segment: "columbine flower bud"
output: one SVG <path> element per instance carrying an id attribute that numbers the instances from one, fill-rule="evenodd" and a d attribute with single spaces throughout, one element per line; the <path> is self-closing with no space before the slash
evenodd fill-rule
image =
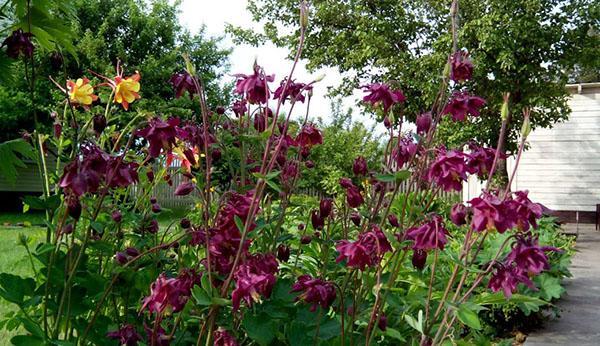
<path id="1" fill-rule="evenodd" d="M 290 248 L 287 246 L 283 244 L 280 244 L 277 249 L 277 259 L 281 262 L 286 262 L 289 260 L 290 254 Z"/>
<path id="2" fill-rule="evenodd" d="M 311 160 L 307 160 L 305 163 L 306 168 L 310 169 L 314 168 L 315 165 L 313 161 Z"/>
<path id="3" fill-rule="evenodd" d="M 159 204 L 157 203 L 153 203 L 151 207 L 152 212 L 155 213 L 159 213 L 161 212 L 161 208 Z"/>
<path id="4" fill-rule="evenodd" d="M 67 206 L 68 214 L 74 219 L 78 220 L 81 216 L 82 208 L 79 198 L 75 195 L 70 195 L 72 196 L 67 197 Z"/>
<path id="5" fill-rule="evenodd" d="M 450 217 L 451 220 L 455 225 L 460 226 L 466 224 L 467 208 L 461 203 L 457 203 L 459 204 L 454 205 L 451 210 Z"/>
<path id="6" fill-rule="evenodd" d="M 521 134 L 522 138 L 527 138 L 531 131 L 530 116 L 530 111 L 529 109 L 525 109 L 523 112 L 524 116 L 524 119 L 521 130 Z"/>
<path id="7" fill-rule="evenodd" d="M 311 219 L 312 227 L 317 230 L 319 230 L 323 229 L 324 225 L 324 219 L 319 213 L 317 210 L 313 210 L 311 213 Z"/>
<path id="8" fill-rule="evenodd" d="M 300 240 L 300 243 L 304 245 L 310 244 L 311 240 L 312 242 L 312 237 L 307 235 L 306 236 L 302 236 Z"/>
<path id="9" fill-rule="evenodd" d="M 302 223 L 300 223 L 297 227 L 297 228 L 299 231 L 303 231 L 305 229 L 305 225 Z"/>
<path id="10" fill-rule="evenodd" d="M 58 139 L 61 137 L 62 133 L 62 126 L 58 121 L 56 122 L 55 122 L 53 126 L 54 132 L 54 136 L 57 140 Z"/>
<path id="11" fill-rule="evenodd" d="M 353 173 L 358 176 L 365 176 L 368 172 L 368 166 L 366 160 L 363 156 L 357 156 L 353 163 Z"/>
<path id="12" fill-rule="evenodd" d="M 105 116 L 102 114 L 98 114 L 93 117 L 93 129 L 96 135 L 98 136 L 103 132 L 107 125 L 107 121 Z"/>
<path id="13" fill-rule="evenodd" d="M 309 20 L 308 17 L 308 7 L 307 3 L 303 1 L 300 5 L 300 26 L 305 29 L 307 28 Z"/>
<path id="14" fill-rule="evenodd" d="M 384 126 L 388 129 L 392 127 L 392 124 L 388 116 L 385 116 L 384 119 L 383 124 L 384 122 Z"/>
<path id="15" fill-rule="evenodd" d="M 388 222 L 389 222 L 391 226 L 396 227 L 400 227 L 399 221 L 396 215 L 392 214 L 389 214 L 388 217 Z"/>
<path id="16" fill-rule="evenodd" d="M 509 112 L 509 99 L 510 95 L 509 93 L 505 93 L 504 95 L 503 93 L 503 102 L 501 110 L 501 118 L 503 121 L 507 120 Z"/>
<path id="17" fill-rule="evenodd" d="M 125 251 L 125 252 L 128 256 L 135 257 L 139 256 L 140 253 L 139 252 L 136 248 L 132 247 L 128 247 Z"/>
<path id="18" fill-rule="evenodd" d="M 122 215 L 120 211 L 119 210 L 115 210 L 114 212 L 113 210 L 111 217 L 114 222 L 119 223 L 120 223 L 122 219 Z"/>
<path id="19" fill-rule="evenodd" d="M 191 223 L 189 219 L 185 218 L 184 218 L 180 220 L 180 225 L 183 229 L 187 229 L 191 227 Z"/>
<path id="20" fill-rule="evenodd" d="M 358 212 L 354 212 L 350 214 L 350 219 L 355 225 L 355 226 L 359 227 L 361 223 L 361 216 Z"/>
<path id="21" fill-rule="evenodd" d="M 413 250 L 412 263 L 413 265 L 416 269 L 421 270 L 425 267 L 427 256 L 427 252 L 424 250 L 419 249 L 415 249 Z"/>
<path id="22" fill-rule="evenodd" d="M 121 252 L 117 252 L 115 255 L 115 259 L 118 264 L 123 265 L 127 263 L 128 262 L 128 258 L 127 255 Z"/>
<path id="23" fill-rule="evenodd" d="M 428 132 L 431 127 L 432 121 L 432 117 L 430 112 L 426 112 L 418 116 L 416 120 L 417 133 L 422 134 L 424 134 Z"/>
<path id="24" fill-rule="evenodd" d="M 325 198 L 320 201 L 320 207 L 319 212 L 322 218 L 327 218 L 331 213 L 333 204 L 333 200 L 330 198 Z"/>

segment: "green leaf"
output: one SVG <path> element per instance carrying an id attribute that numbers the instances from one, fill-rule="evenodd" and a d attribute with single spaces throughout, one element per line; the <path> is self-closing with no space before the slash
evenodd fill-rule
<path id="1" fill-rule="evenodd" d="M 402 335 L 398 330 L 388 327 L 387 326 L 385 333 L 384 333 L 385 335 L 402 342 L 406 341 L 406 338 L 402 336 Z"/>
<path id="2" fill-rule="evenodd" d="M 23 300 L 25 296 L 32 296 L 34 292 L 35 288 L 35 281 L 31 278 L 27 278 L 25 279 L 19 276 L 7 273 L 0 273 L 0 296 L 8 301 L 19 305 L 23 304 Z"/>
<path id="3" fill-rule="evenodd" d="M 243 320 L 243 324 L 249 337 L 260 345 L 267 345 L 276 337 L 277 326 L 272 319 L 270 319 L 267 315 L 263 313 L 256 315 L 247 312 Z"/>
<path id="4" fill-rule="evenodd" d="M 4 177 L 9 183 L 13 185 L 16 183 L 17 173 L 17 168 L 25 168 L 26 164 L 22 160 L 22 158 L 33 159 L 35 158 L 35 154 L 30 144 L 22 139 L 16 139 L 0 143 L 0 166 L 0 175 Z"/>
<path id="5" fill-rule="evenodd" d="M 44 340 L 31 335 L 19 335 L 12 337 L 10 341 L 12 345 L 21 346 L 44 346 L 45 344 Z"/>
<path id="6" fill-rule="evenodd" d="M 537 285 L 539 289 L 539 296 L 545 300 L 549 301 L 560 298 L 565 291 L 564 287 L 561 286 L 561 282 L 560 278 L 551 275 L 546 273 L 543 273 L 535 278 L 534 281 Z"/>
<path id="7" fill-rule="evenodd" d="M 481 324 L 478 317 L 478 314 L 474 311 L 468 308 L 466 304 L 461 304 L 459 308 L 456 313 L 460 321 L 464 324 L 476 330 L 481 329 Z"/>
<path id="8" fill-rule="evenodd" d="M 423 311 L 419 310 L 417 319 L 413 318 L 412 316 L 407 314 L 404 316 L 407 323 L 413 328 L 418 331 L 422 334 L 423 332 Z"/>
<path id="9" fill-rule="evenodd" d="M 236 215 L 234 217 L 234 221 L 239 231 L 243 233 L 245 227 L 244 223 L 240 217 Z"/>
<path id="10" fill-rule="evenodd" d="M 210 306 L 212 302 L 211 298 L 202 288 L 198 286 L 194 286 L 192 290 L 192 296 L 198 305 L 203 306 Z"/>

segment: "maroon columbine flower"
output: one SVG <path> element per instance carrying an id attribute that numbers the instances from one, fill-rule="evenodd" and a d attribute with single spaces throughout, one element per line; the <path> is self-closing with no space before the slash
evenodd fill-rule
<path id="1" fill-rule="evenodd" d="M 238 74 L 233 75 L 237 78 L 235 92 L 245 97 L 249 103 L 253 104 L 266 103 L 270 95 L 267 83 L 274 81 L 274 75 L 266 75 L 261 67 L 255 63 L 254 66 L 254 71 L 252 75 Z"/>
<path id="2" fill-rule="evenodd" d="M 119 345 L 132 346 L 137 346 L 138 342 L 142 340 L 142 337 L 136 331 L 134 326 L 130 324 L 126 324 L 121 326 L 121 328 L 115 331 L 109 332 L 105 335 L 109 338 L 119 340 Z"/>
<path id="3" fill-rule="evenodd" d="M 450 235 L 446 229 L 443 220 L 441 216 L 434 214 L 429 221 L 418 227 L 412 227 L 406 231 L 406 238 L 414 241 L 413 248 L 414 249 L 428 250 L 437 249 L 443 250 L 447 241 L 446 235 Z"/>
<path id="4" fill-rule="evenodd" d="M 367 266 L 371 267 L 379 264 L 381 258 L 385 252 L 393 251 L 385 235 L 378 226 L 372 225 L 370 230 L 360 234 L 357 241 L 353 242 L 346 240 L 339 241 L 336 248 L 339 253 L 336 262 L 346 261 L 347 266 L 364 270 Z"/>
<path id="5" fill-rule="evenodd" d="M 453 81 L 458 82 L 465 81 L 471 79 L 473 71 L 473 65 L 469 57 L 469 53 L 465 51 L 457 51 L 450 57 L 451 71 L 450 77 Z"/>
<path id="6" fill-rule="evenodd" d="M 115 255 L 115 259 L 118 264 L 122 265 L 126 264 L 129 260 L 128 256 L 125 253 L 121 252 L 117 252 Z"/>
<path id="7" fill-rule="evenodd" d="M 456 150 L 447 151 L 443 148 L 439 150 L 437 158 L 431 165 L 427 174 L 427 179 L 431 182 L 435 182 L 438 186 L 442 187 L 444 191 L 449 191 L 453 190 L 458 191 L 462 190 L 462 183 L 467 180 L 467 176 L 468 168 L 465 161 L 466 156 L 463 152 Z"/>
<path id="8" fill-rule="evenodd" d="M 98 136 L 103 132 L 107 125 L 107 121 L 105 116 L 102 114 L 98 114 L 93 117 L 93 129 L 96 135 Z"/>
<path id="9" fill-rule="evenodd" d="M 392 227 L 400 227 L 400 224 L 398 219 L 396 215 L 391 213 L 390 213 L 387 218 L 389 223 Z"/>
<path id="10" fill-rule="evenodd" d="M 319 213 L 317 210 L 313 210 L 311 213 L 311 221 L 313 229 L 318 230 L 322 230 L 324 227 L 324 219 Z"/>
<path id="11" fill-rule="evenodd" d="M 179 184 L 175 190 L 174 194 L 177 196 L 185 196 L 191 193 L 195 188 L 195 184 L 190 181 L 186 181 Z"/>
<path id="12" fill-rule="evenodd" d="M 176 129 L 180 122 L 179 119 L 174 118 L 164 121 L 161 119 L 156 117 L 151 120 L 146 128 L 136 132 L 137 135 L 146 139 L 149 144 L 149 155 L 154 158 L 158 157 L 162 153 L 170 153 L 172 148 L 175 144 L 177 134 Z"/>
<path id="13" fill-rule="evenodd" d="M 529 275 L 537 275 L 550 268 L 547 256 L 545 252 L 550 251 L 561 251 L 555 247 L 545 246 L 539 246 L 538 242 L 538 238 L 531 235 L 527 236 L 518 236 L 514 245 L 506 259 L 506 263 L 514 264 L 518 270 Z"/>
<path id="14" fill-rule="evenodd" d="M 137 172 L 139 165 L 134 162 L 127 162 L 123 159 L 118 157 L 111 157 L 107 164 L 111 167 L 107 170 L 106 180 L 111 188 L 123 187 L 127 187 L 138 182 L 138 172 Z"/>
<path id="15" fill-rule="evenodd" d="M 451 209 L 450 218 L 453 223 L 458 226 L 460 226 L 466 224 L 466 219 L 468 211 L 466 206 L 465 205 L 461 203 L 456 203 Z"/>
<path id="16" fill-rule="evenodd" d="M 467 157 L 467 164 L 470 174 L 476 174 L 480 177 L 483 178 L 487 176 L 491 169 L 496 155 L 496 150 L 492 148 L 481 147 L 471 143 L 469 146 L 470 152 Z M 499 158 L 503 159 L 507 157 L 505 154 L 500 154 Z"/>
<path id="17" fill-rule="evenodd" d="M 285 244 L 280 244 L 277 248 L 277 259 L 281 262 L 286 262 L 289 260 L 290 256 L 290 250 L 289 246 L 283 245 Z"/>
<path id="18" fill-rule="evenodd" d="M 389 109 L 395 104 L 404 102 L 406 99 L 401 90 L 390 90 L 389 85 L 380 83 L 373 83 L 373 84 L 362 86 L 363 90 L 369 94 L 363 97 L 363 102 L 370 103 L 373 107 L 377 107 L 380 104 L 382 104 L 384 113 L 388 113 Z"/>
<path id="19" fill-rule="evenodd" d="M 505 202 L 500 200 L 496 195 L 489 193 L 484 193 L 479 197 L 474 198 L 468 202 L 471 206 L 473 213 L 471 224 L 472 229 L 476 231 L 490 230 L 495 228 L 498 232 L 503 233 L 514 226 L 516 222 L 515 212 L 510 205 Z"/>
<path id="20" fill-rule="evenodd" d="M 406 135 L 405 137 L 399 138 L 397 144 L 392 151 L 392 158 L 396 164 L 396 168 L 399 169 L 411 160 L 416 154 L 418 150 L 418 144 L 413 141 L 412 136 Z"/>
<path id="21" fill-rule="evenodd" d="M 519 283 L 523 283 L 531 289 L 536 290 L 536 287 L 526 274 L 518 269 L 518 268 L 511 265 L 507 265 L 499 263 L 495 265 L 495 268 L 487 286 L 494 292 L 502 291 L 507 299 L 511 297 L 513 293 L 517 291 L 517 287 Z"/>
<path id="22" fill-rule="evenodd" d="M 156 281 L 151 286 L 151 294 L 144 299 L 140 312 L 146 309 L 151 313 L 161 314 L 169 308 L 174 312 L 181 311 L 187 302 L 191 294 L 191 289 L 199 280 L 199 276 L 190 270 L 185 270 L 175 278 L 167 278 L 164 273 L 160 274 Z"/>
<path id="23" fill-rule="evenodd" d="M 182 71 L 184 72 L 174 74 L 170 77 L 169 82 L 172 86 L 175 92 L 175 97 L 180 98 L 186 90 L 192 100 L 194 93 L 197 93 L 197 89 L 193 80 L 193 77 L 186 71 Z"/>
<path id="24" fill-rule="evenodd" d="M 266 121 L 265 117 L 261 114 L 256 114 L 254 117 L 253 125 L 256 131 L 261 133 L 265 131 L 266 129 Z"/>
<path id="25" fill-rule="evenodd" d="M 239 345 L 235 338 L 229 334 L 226 330 L 221 327 L 218 328 L 218 329 L 213 332 L 213 340 L 214 338 L 213 346 L 237 346 Z"/>
<path id="26" fill-rule="evenodd" d="M 164 329 L 159 324 L 158 328 L 149 328 L 144 322 L 144 328 L 147 335 L 147 345 L 162 346 L 169 346 L 171 342 L 172 338 L 169 334 L 166 333 Z"/>
<path id="27" fill-rule="evenodd" d="M 120 223 L 122 219 L 122 213 L 118 210 L 114 210 L 111 215 L 112 220 L 117 223 Z"/>
<path id="28" fill-rule="evenodd" d="M 323 218 L 327 218 L 331 214 L 333 206 L 333 200 L 330 198 L 324 198 L 320 200 L 319 212 L 321 217 Z"/>
<path id="29" fill-rule="evenodd" d="M 302 292 L 296 299 L 296 301 L 301 300 L 312 305 L 310 309 L 311 311 L 315 311 L 318 305 L 319 306 L 324 309 L 329 308 L 335 300 L 336 296 L 336 291 L 333 283 L 316 278 L 313 278 L 309 275 L 301 275 L 292 287 L 292 292 Z"/>
<path id="30" fill-rule="evenodd" d="M 300 237 L 300 243 L 303 245 L 307 245 L 311 243 L 312 239 L 312 237 L 308 235 L 307 235 Z"/>
<path id="31" fill-rule="evenodd" d="M 346 199 L 348 203 L 348 205 L 352 208 L 356 208 L 360 206 L 364 201 L 364 199 L 358 187 L 354 186 L 351 187 L 347 189 L 346 190 Z"/>
<path id="32" fill-rule="evenodd" d="M 518 228 L 524 231 L 529 230 L 530 226 L 537 229 L 537 219 L 541 218 L 543 213 L 543 209 L 541 204 L 533 202 L 528 198 L 528 191 L 526 190 L 524 191 L 518 191 L 514 192 L 514 197 L 511 201 L 507 202 L 512 206 L 514 211 L 516 215 L 516 223 Z"/>
<path id="33" fill-rule="evenodd" d="M 357 176 L 363 176 L 367 175 L 368 171 L 368 166 L 366 160 L 363 156 L 359 156 L 357 157 L 356 157 L 353 163 L 353 173 Z"/>
<path id="34" fill-rule="evenodd" d="M 69 216 L 78 221 L 80 217 L 82 212 L 82 206 L 80 200 L 78 196 L 74 194 L 68 194 L 66 197 L 66 201 L 67 209 Z"/>
<path id="35" fill-rule="evenodd" d="M 278 264 L 275 258 L 272 254 L 257 254 L 249 257 L 238 267 L 234 276 L 236 283 L 236 287 L 232 293 L 232 304 L 234 312 L 238 310 L 242 299 L 245 301 L 247 306 L 251 307 L 254 302 L 260 302 L 260 296 L 269 297 L 276 280 L 275 274 L 278 270 Z"/>
<path id="36" fill-rule="evenodd" d="M 420 249 L 413 249 L 413 253 L 411 262 L 412 262 L 413 267 L 419 270 L 423 270 L 425 266 L 428 254 L 427 251 Z"/>
<path id="37" fill-rule="evenodd" d="M 286 88 L 285 88 L 287 79 L 283 79 L 281 82 L 279 87 L 275 90 L 273 99 L 281 99 L 283 104 L 287 100 L 291 100 L 292 102 L 299 101 L 304 103 L 305 97 L 302 92 L 312 90 L 312 86 L 308 85 L 304 83 L 297 83 L 292 80 L 290 80 Z M 284 89 L 286 90 L 284 94 Z"/>
<path id="38" fill-rule="evenodd" d="M 87 192 L 93 193 L 97 191 L 104 176 L 106 174 L 110 156 L 93 144 L 85 143 L 81 148 L 82 157 L 76 157 L 72 162 L 65 166 L 63 174 L 59 182 L 59 186 L 79 196 Z"/>
<path id="39" fill-rule="evenodd" d="M 422 135 L 427 133 L 431 127 L 433 121 L 432 117 L 431 112 L 425 112 L 427 113 L 420 114 L 416 119 L 416 127 L 417 133 Z"/>
<path id="40" fill-rule="evenodd" d="M 355 226 L 359 227 L 361 223 L 361 215 L 357 212 L 352 212 L 349 217 L 351 221 L 355 224 Z"/>
<path id="41" fill-rule="evenodd" d="M 248 109 L 247 108 L 247 101 L 244 99 L 240 100 L 238 100 L 233 103 L 232 108 L 233 112 L 239 117 L 241 117 L 245 115 Z"/>
<path id="42" fill-rule="evenodd" d="M 34 45 L 31 41 L 31 37 L 33 37 L 33 34 L 28 32 L 24 33 L 22 29 L 17 29 L 9 36 L 4 40 L 0 48 L 6 46 L 7 48 L 6 54 L 13 59 L 18 59 L 20 55 L 22 55 L 27 58 L 31 58 L 33 54 L 34 49 Z"/>
<path id="43" fill-rule="evenodd" d="M 378 327 L 380 330 L 385 332 L 387 328 L 387 318 L 385 314 L 381 313 L 380 313 L 378 321 Z"/>
<path id="44" fill-rule="evenodd" d="M 320 131 L 312 124 L 308 123 L 303 126 L 301 130 L 296 137 L 295 141 L 299 146 L 304 147 L 311 147 L 315 145 L 323 143 L 323 139 Z"/>
<path id="45" fill-rule="evenodd" d="M 467 93 L 455 92 L 452 96 L 447 105 L 443 108 L 442 114 L 451 114 L 453 121 L 464 121 L 467 115 L 479 116 L 480 110 L 487 102 L 482 98 L 477 96 L 472 96 Z"/>

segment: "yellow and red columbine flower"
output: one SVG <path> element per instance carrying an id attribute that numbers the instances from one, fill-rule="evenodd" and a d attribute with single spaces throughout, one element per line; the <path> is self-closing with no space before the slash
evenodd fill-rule
<path id="1" fill-rule="evenodd" d="M 115 102 L 122 104 L 123 108 L 128 111 L 129 104 L 135 100 L 141 98 L 138 93 L 140 89 L 140 85 L 139 81 L 141 77 L 139 73 L 136 73 L 129 77 L 125 78 L 120 75 L 116 76 L 114 80 L 115 92 L 114 98 Z"/>
<path id="2" fill-rule="evenodd" d="M 67 81 L 67 86 L 70 102 L 74 104 L 83 106 L 84 108 L 88 108 L 92 103 L 98 99 L 98 96 L 93 93 L 93 87 L 89 84 L 89 80 L 86 78 L 79 78 L 74 83 L 71 79 Z"/>

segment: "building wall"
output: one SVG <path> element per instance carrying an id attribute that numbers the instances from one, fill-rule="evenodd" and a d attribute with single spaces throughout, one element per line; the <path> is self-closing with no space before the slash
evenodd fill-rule
<path id="1" fill-rule="evenodd" d="M 529 190 L 531 199 L 541 203 L 553 210 L 586 211 L 596 211 L 596 204 L 600 204 L 600 83 L 590 83 L 579 86 L 575 85 L 569 86 L 569 91 L 573 94 L 569 104 L 572 111 L 568 120 L 557 124 L 551 129 L 539 129 L 532 132 L 529 138 L 530 149 L 523 154 L 514 185 L 513 190 Z"/>

